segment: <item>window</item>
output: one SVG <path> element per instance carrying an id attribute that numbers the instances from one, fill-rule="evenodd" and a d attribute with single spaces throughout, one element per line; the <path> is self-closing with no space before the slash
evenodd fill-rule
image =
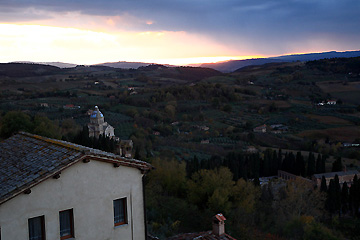
<path id="1" fill-rule="evenodd" d="M 128 223 L 127 222 L 127 213 L 126 202 L 126 198 L 122 198 L 113 201 L 114 209 L 114 225 L 116 226 L 120 225 Z"/>
<path id="2" fill-rule="evenodd" d="M 40 217 L 36 217 L 28 219 L 29 236 L 29 240 L 45 240 L 45 225 L 44 216 L 38 216 Z"/>
<path id="3" fill-rule="evenodd" d="M 74 227 L 73 214 L 73 210 L 71 209 L 62 211 L 59 212 L 60 226 L 60 240 L 72 238 L 74 237 Z"/>

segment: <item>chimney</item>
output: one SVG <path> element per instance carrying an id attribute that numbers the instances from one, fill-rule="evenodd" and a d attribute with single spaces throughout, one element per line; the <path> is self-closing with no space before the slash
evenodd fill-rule
<path id="1" fill-rule="evenodd" d="M 212 222 L 213 228 L 212 233 L 217 236 L 220 236 L 224 234 L 225 232 L 225 225 L 224 221 L 227 219 L 222 215 L 224 214 L 220 213 L 218 214 L 217 214 L 213 217 Z"/>

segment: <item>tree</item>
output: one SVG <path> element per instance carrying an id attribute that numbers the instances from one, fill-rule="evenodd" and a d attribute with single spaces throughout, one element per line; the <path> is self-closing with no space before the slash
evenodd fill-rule
<path id="1" fill-rule="evenodd" d="M 231 112 L 232 110 L 232 106 L 230 104 L 226 104 L 225 106 L 224 104 L 223 111 L 227 112 Z"/>
<path id="2" fill-rule="evenodd" d="M 301 178 L 296 178 L 298 179 L 288 181 L 287 186 L 283 189 L 283 193 L 279 205 L 279 212 L 285 217 L 285 221 L 289 221 L 295 217 L 299 217 L 304 215 L 309 216 L 313 216 L 316 218 L 321 216 L 322 205 L 324 201 L 324 197 L 319 190 L 314 190 L 312 184 Z M 311 201 L 308 200 L 311 199 Z"/>
<path id="3" fill-rule="evenodd" d="M 304 177 L 305 175 L 305 162 L 303 156 L 302 157 L 300 150 L 298 153 L 297 151 L 295 163 L 296 169 L 296 175 L 300 175 Z"/>
<path id="4" fill-rule="evenodd" d="M 40 114 L 36 114 L 33 120 L 33 124 L 34 128 L 32 132 L 39 135 L 51 138 L 55 138 L 59 139 L 61 138 L 60 129 L 58 125 L 59 124 L 52 121 L 44 115 Z"/>
<path id="5" fill-rule="evenodd" d="M 349 208 L 348 203 L 349 205 L 349 189 L 346 182 L 344 182 L 343 185 L 341 193 L 341 211 L 344 215 L 345 214 L 348 212 Z"/>
<path id="6" fill-rule="evenodd" d="M 234 185 L 233 178 L 232 174 L 228 168 L 222 167 L 217 169 L 211 170 L 203 169 L 196 173 L 195 172 L 188 182 L 188 198 L 190 202 L 196 205 L 201 209 L 208 208 L 214 213 L 219 212 L 223 212 L 226 214 L 230 209 L 231 205 L 229 201 L 232 191 Z"/>
<path id="7" fill-rule="evenodd" d="M 33 128 L 33 124 L 32 124 L 30 116 L 22 112 L 18 111 L 11 111 L 7 113 L 6 113 L 4 117 L 1 120 L 1 128 L 0 133 L 1 137 L 6 138 L 7 138 L 16 133 L 19 131 L 25 131 L 30 132 Z"/>
<path id="8" fill-rule="evenodd" d="M 357 175 L 355 175 L 353 179 L 353 182 L 350 188 L 349 198 L 349 202 L 350 202 L 349 206 L 353 212 L 354 215 L 357 216 L 359 215 L 359 211 L 360 201 L 360 184 Z"/>
<path id="9" fill-rule="evenodd" d="M 313 153 L 311 152 L 309 152 L 308 160 L 307 171 L 307 176 L 310 177 L 314 174 L 316 169 L 315 166 L 315 158 Z"/>
<path id="10" fill-rule="evenodd" d="M 327 197 L 326 203 L 326 207 L 329 212 L 331 215 L 331 216 L 335 213 L 340 213 L 341 201 L 341 194 L 340 189 L 339 180 L 337 175 L 335 175 L 335 178 L 330 180 Z"/>
<path id="11" fill-rule="evenodd" d="M 261 188 L 255 185 L 251 182 L 246 181 L 243 179 L 239 179 L 236 184 L 233 188 L 232 194 L 232 198 L 233 206 L 230 215 L 232 222 L 232 227 L 235 229 L 241 229 L 245 225 L 249 226 L 253 224 L 255 220 L 255 215 L 261 194 Z"/>
<path id="12" fill-rule="evenodd" d="M 341 157 L 338 157 L 333 163 L 332 168 L 332 172 L 337 172 L 342 171 L 343 168 L 342 163 Z"/>
<path id="13" fill-rule="evenodd" d="M 327 192 L 328 189 L 327 188 L 326 179 L 324 175 L 322 177 L 320 191 L 323 192 Z"/>
<path id="14" fill-rule="evenodd" d="M 315 173 L 322 173 L 322 159 L 321 154 L 318 154 L 318 156 L 316 162 L 316 169 Z"/>
<path id="15" fill-rule="evenodd" d="M 186 167 L 184 162 L 179 162 L 174 159 L 161 159 L 157 158 L 152 160 L 151 164 L 156 168 L 148 174 L 147 179 L 149 183 L 148 186 L 151 188 L 155 188 L 160 187 L 161 191 L 157 194 L 176 196 L 177 197 L 185 195 L 186 187 L 186 171 L 185 167 Z"/>
<path id="16" fill-rule="evenodd" d="M 324 154 L 323 153 L 321 160 L 320 169 L 320 173 L 325 173 L 326 171 L 326 162 L 327 156 Z"/>

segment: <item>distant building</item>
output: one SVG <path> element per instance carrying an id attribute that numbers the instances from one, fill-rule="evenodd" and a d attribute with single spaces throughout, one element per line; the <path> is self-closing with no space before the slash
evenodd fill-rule
<path id="1" fill-rule="evenodd" d="M 111 125 L 104 121 L 104 117 L 102 113 L 100 111 L 98 107 L 99 106 L 95 106 L 95 110 L 91 113 L 90 118 L 90 123 L 88 124 L 89 136 L 90 137 L 100 138 L 98 137 L 101 135 L 103 135 L 111 138 L 115 137 L 114 133 L 114 129 Z"/>
<path id="2" fill-rule="evenodd" d="M 116 141 L 117 143 L 117 149 L 116 153 L 123 157 L 130 158 L 132 157 L 133 144 L 133 140 L 121 140 L 117 137 L 116 137 L 114 133 L 114 129 L 111 125 L 104 121 L 104 116 L 100 111 L 98 107 L 99 106 L 95 106 L 95 110 L 88 110 L 86 114 L 90 116 L 90 123 L 88 123 L 89 137 L 93 137 L 97 138 L 101 135 L 108 137 Z"/>
<path id="3" fill-rule="evenodd" d="M 40 107 L 43 107 L 48 108 L 49 106 L 49 104 L 47 103 L 40 103 Z"/>
<path id="4" fill-rule="evenodd" d="M 260 126 L 259 126 L 253 129 L 254 132 L 259 133 L 265 133 L 267 129 L 267 125 L 265 124 Z"/>
<path id="5" fill-rule="evenodd" d="M 131 158 L 132 157 L 133 141 L 131 140 L 120 140 L 119 149 L 120 150 L 119 155 L 127 158 Z"/>
<path id="6" fill-rule="evenodd" d="M 143 179 L 144 174 L 152 168 L 150 164 L 139 160 L 123 158 L 117 155 L 71 143 L 59 140 L 47 138 L 26 133 L 21 133 L 9 138 L 0 143 L 0 228 L 1 239 L 8 240 L 18 240 L 34 239 L 38 240 L 69 239 L 83 240 L 96 239 L 146 240 Z"/>
<path id="7" fill-rule="evenodd" d="M 76 109 L 80 109 L 81 107 L 80 106 L 76 106 L 72 104 L 66 104 L 68 105 L 64 105 L 63 108 L 66 109 L 73 109 L 71 110 Z"/>
<path id="8" fill-rule="evenodd" d="M 328 100 L 327 103 L 329 105 L 336 105 L 337 101 L 335 100 Z"/>
<path id="9" fill-rule="evenodd" d="M 223 214 L 220 213 L 213 216 L 212 221 L 212 231 L 203 232 L 195 233 L 187 233 L 181 234 L 168 238 L 168 240 L 237 240 L 225 232 L 225 221 L 226 219 Z"/>
<path id="10" fill-rule="evenodd" d="M 273 133 L 278 134 L 283 133 L 288 131 L 288 127 L 282 124 L 272 124 L 274 125 L 270 125 L 271 131 Z"/>
<path id="11" fill-rule="evenodd" d="M 300 176 L 297 176 L 288 172 L 280 170 L 278 170 L 278 178 L 280 178 L 286 180 L 295 180 Z"/>
<path id="12" fill-rule="evenodd" d="M 258 151 L 259 150 L 254 147 L 256 146 L 249 146 L 246 148 L 246 152 L 249 153 L 257 153 Z"/>
<path id="13" fill-rule="evenodd" d="M 338 175 L 339 179 L 339 182 L 342 187 L 343 182 L 347 182 L 348 186 L 350 186 L 352 185 L 354 176 L 359 174 L 360 173 L 356 170 L 349 170 L 351 171 L 332 172 L 326 173 L 314 174 L 312 178 L 314 185 L 315 185 L 319 187 L 321 186 L 322 175 L 323 176 L 325 177 L 327 186 L 329 185 L 330 181 L 330 180 L 335 178 L 335 175 Z"/>

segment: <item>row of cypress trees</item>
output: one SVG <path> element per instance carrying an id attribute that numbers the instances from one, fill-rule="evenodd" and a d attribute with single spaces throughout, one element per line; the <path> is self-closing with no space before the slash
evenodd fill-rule
<path id="1" fill-rule="evenodd" d="M 314 174 L 319 173 L 325 173 L 325 168 L 326 156 L 319 153 L 316 160 L 314 153 L 310 152 L 306 160 L 300 151 L 295 155 L 291 152 L 286 152 L 283 157 L 281 148 L 277 151 L 270 149 L 266 149 L 263 154 L 256 153 L 250 154 L 242 152 L 231 152 L 225 157 L 213 156 L 208 159 L 203 159 L 199 160 L 195 155 L 193 159 L 187 162 L 187 175 L 189 176 L 201 169 L 214 169 L 223 166 L 227 167 L 232 171 L 235 181 L 240 178 L 247 179 L 271 176 L 276 176 L 279 169 L 299 176 L 310 177 Z M 341 166 L 341 159 L 340 164 Z"/>
<path id="2" fill-rule="evenodd" d="M 335 175 L 334 179 L 330 179 L 329 186 L 327 186 L 325 177 L 322 176 L 320 191 L 325 192 L 327 195 L 325 206 L 331 215 L 338 214 L 339 216 L 343 215 L 348 214 L 355 216 L 360 217 L 359 207 L 360 205 L 360 179 L 358 179 L 357 175 L 354 176 L 353 181 L 350 187 L 348 185 L 345 181 L 341 187 L 338 175 Z"/>

